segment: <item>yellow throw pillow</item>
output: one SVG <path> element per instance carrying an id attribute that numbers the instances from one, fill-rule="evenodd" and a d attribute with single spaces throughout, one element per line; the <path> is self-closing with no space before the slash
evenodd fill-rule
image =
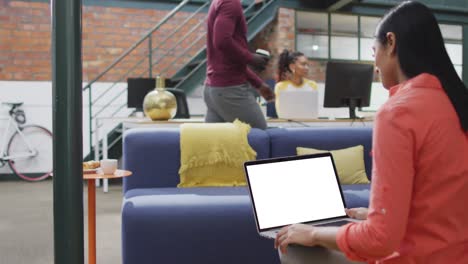
<path id="1" fill-rule="evenodd" d="M 236 119 L 233 123 L 209 123 L 195 124 L 187 123 L 181 125 L 180 132 L 181 164 L 179 169 L 180 179 L 179 187 L 245 186 L 246 182 L 243 163 L 249 160 L 255 160 L 256 156 L 256 151 L 248 144 L 248 134 L 251 128 L 248 124 L 242 122 Z"/>
<path id="2" fill-rule="evenodd" d="M 363 156 L 364 148 L 362 145 L 352 147 L 343 149 L 335 150 L 322 150 L 310 148 L 298 147 L 296 149 L 298 155 L 315 154 L 329 152 L 332 154 L 341 184 L 363 184 L 370 183 L 368 179 L 365 171 L 364 158 Z"/>

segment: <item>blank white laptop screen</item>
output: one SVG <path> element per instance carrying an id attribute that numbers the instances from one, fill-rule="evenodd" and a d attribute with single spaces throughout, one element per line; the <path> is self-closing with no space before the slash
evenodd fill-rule
<path id="1" fill-rule="evenodd" d="M 256 213 L 258 224 L 260 230 L 297 223 L 321 220 L 336 217 L 345 216 L 345 208 L 335 173 L 332 161 L 330 156 L 319 157 L 260 164 L 255 164 L 246 166 L 250 189 Z"/>
<path id="2" fill-rule="evenodd" d="M 278 95 L 277 113 L 279 118 L 290 119 L 315 119 L 318 117 L 319 101 L 318 96 L 318 92 L 313 90 L 303 89 L 291 91 L 291 90 L 280 91 Z"/>

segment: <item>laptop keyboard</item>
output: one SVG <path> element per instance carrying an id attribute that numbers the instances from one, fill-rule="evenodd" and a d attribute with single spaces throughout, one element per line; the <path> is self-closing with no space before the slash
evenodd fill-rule
<path id="1" fill-rule="evenodd" d="M 331 226 L 341 226 L 352 222 L 353 221 L 345 220 L 339 220 L 339 221 L 316 224 L 313 224 L 313 226 L 318 226 L 322 227 Z M 270 230 L 272 231 L 268 231 L 260 233 L 261 236 L 274 239 L 279 231 L 280 230 Z"/>
<path id="2" fill-rule="evenodd" d="M 339 221 L 331 222 L 318 224 L 314 224 L 314 226 L 322 226 L 320 227 L 327 226 L 341 226 L 349 223 L 352 221 L 345 220 L 341 220 Z"/>

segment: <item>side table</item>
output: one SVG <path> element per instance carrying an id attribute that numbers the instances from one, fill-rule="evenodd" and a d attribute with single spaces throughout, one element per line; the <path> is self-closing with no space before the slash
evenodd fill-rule
<path id="1" fill-rule="evenodd" d="M 88 259 L 89 257 L 88 264 L 96 264 L 96 202 L 96 187 L 95 183 L 96 179 L 108 179 L 121 178 L 126 177 L 132 175 L 132 172 L 125 170 L 116 170 L 114 174 L 107 175 L 100 173 L 89 173 L 83 174 L 83 179 L 87 180 L 88 190 Z"/>

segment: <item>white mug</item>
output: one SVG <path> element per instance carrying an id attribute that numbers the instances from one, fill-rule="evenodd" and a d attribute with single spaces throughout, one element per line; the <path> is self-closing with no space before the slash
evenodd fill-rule
<path id="1" fill-rule="evenodd" d="M 114 174 L 114 173 L 117 169 L 118 163 L 117 159 L 106 159 L 100 161 L 100 165 L 101 169 L 104 174 Z"/>
<path id="2" fill-rule="evenodd" d="M 262 49 L 257 49 L 256 52 L 258 54 L 268 58 L 269 59 L 270 59 L 270 55 L 271 56 L 269 51 Z"/>

